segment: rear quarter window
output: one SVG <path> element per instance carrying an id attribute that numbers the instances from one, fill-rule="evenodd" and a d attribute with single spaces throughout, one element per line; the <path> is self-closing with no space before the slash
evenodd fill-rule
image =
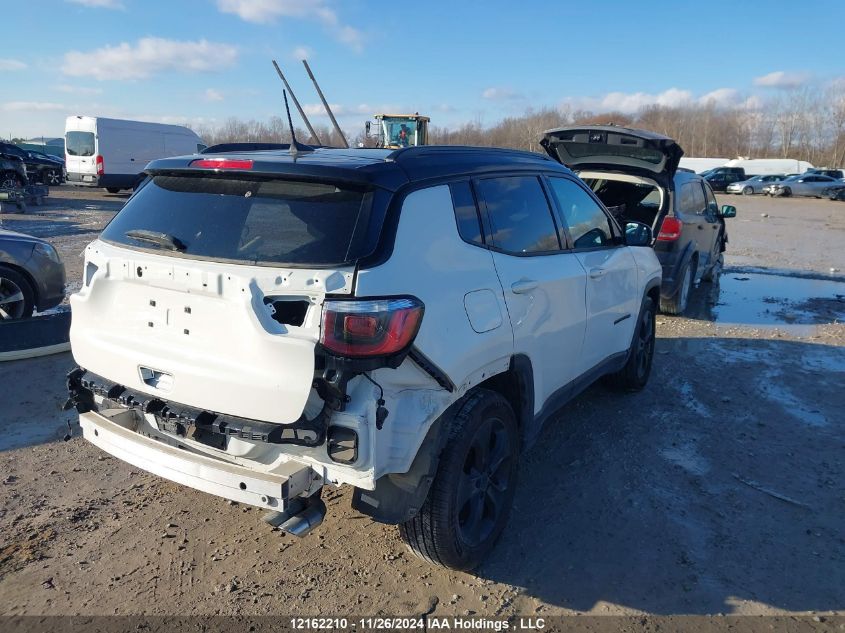
<path id="1" fill-rule="evenodd" d="M 264 265 L 329 266 L 351 263 L 372 251 L 374 231 L 369 228 L 373 196 L 373 191 L 332 184 L 270 179 L 189 175 L 155 175 L 134 195 L 103 232 L 102 239 L 134 248 L 156 250 L 163 254 Z M 131 237 L 126 232 L 149 231 L 175 238 L 184 248 L 178 251 Z"/>

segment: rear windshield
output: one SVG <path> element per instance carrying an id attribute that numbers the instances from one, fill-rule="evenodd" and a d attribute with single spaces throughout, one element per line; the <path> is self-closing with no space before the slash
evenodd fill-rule
<path id="1" fill-rule="evenodd" d="M 327 266 L 351 263 L 372 251 L 372 234 L 369 224 L 373 192 L 341 185 L 274 179 L 215 177 L 192 175 L 156 175 L 132 197 L 102 233 L 102 239 L 135 248 L 155 250 L 163 254 L 264 265 Z M 150 232 L 159 235 L 155 241 L 149 238 Z"/>
<path id="2" fill-rule="evenodd" d="M 660 150 L 630 145 L 600 144 L 566 141 L 564 142 L 567 152 L 574 158 L 585 158 L 595 156 L 612 156 L 636 159 L 657 165 L 664 159 L 664 154 Z"/>
<path id="3" fill-rule="evenodd" d="M 95 138 L 94 133 L 90 132 L 72 131 L 66 133 L 65 146 L 68 155 L 88 157 L 93 156 L 95 151 Z"/>

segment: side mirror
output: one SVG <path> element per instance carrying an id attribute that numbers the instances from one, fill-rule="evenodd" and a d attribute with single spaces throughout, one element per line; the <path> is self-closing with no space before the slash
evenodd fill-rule
<path id="1" fill-rule="evenodd" d="M 652 230 L 650 226 L 646 224 L 638 222 L 628 222 L 625 226 L 625 244 L 628 246 L 650 246 L 652 242 Z"/>
<path id="2" fill-rule="evenodd" d="M 722 218 L 731 218 L 736 217 L 736 207 L 731 205 L 722 205 L 720 214 Z"/>

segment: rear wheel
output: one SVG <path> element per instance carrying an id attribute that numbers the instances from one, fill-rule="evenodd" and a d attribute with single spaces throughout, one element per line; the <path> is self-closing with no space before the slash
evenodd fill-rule
<path id="1" fill-rule="evenodd" d="M 627 391 L 638 391 L 644 388 L 648 381 L 653 360 L 655 341 L 655 304 L 651 297 L 646 296 L 643 300 L 638 321 L 625 367 L 618 372 L 609 375 L 607 381 L 612 388 Z"/>
<path id="2" fill-rule="evenodd" d="M 118 188 L 114 188 L 108 187 L 110 188 L 106 188 L 106 190 L 108 193 L 115 194 L 119 193 L 120 189 Z"/>
<path id="3" fill-rule="evenodd" d="M 30 318 L 34 308 L 34 291 L 28 280 L 20 272 L 5 266 L 0 266 L 0 321 Z"/>
<path id="4" fill-rule="evenodd" d="M 4 172 L 0 177 L 0 188 L 5 188 L 12 189 L 19 188 L 23 186 L 23 184 L 20 178 L 16 173 L 12 172 Z"/>
<path id="5" fill-rule="evenodd" d="M 665 313 L 676 315 L 681 315 L 687 308 L 689 296 L 691 290 L 692 282 L 693 267 L 692 262 L 688 262 L 684 267 L 681 273 L 681 282 L 678 290 L 672 298 L 668 299 L 661 298 L 660 303 L 660 310 Z"/>
<path id="6" fill-rule="evenodd" d="M 426 500 L 417 516 L 399 526 L 400 536 L 414 553 L 428 562 L 453 569 L 466 570 L 476 567 L 495 544 L 508 519 L 516 482 L 516 470 L 519 453 L 519 437 L 515 416 L 509 404 L 500 394 L 480 388 L 469 394 L 453 416 L 440 422 L 450 424 L 449 438 L 441 455 L 437 473 Z"/>
<path id="7" fill-rule="evenodd" d="M 56 170 L 48 170 L 44 175 L 43 179 L 45 184 L 52 186 L 58 186 L 61 182 L 61 172 Z"/>
<path id="8" fill-rule="evenodd" d="M 742 191 L 743 195 L 752 195 L 754 192 L 753 187 L 749 186 L 745 186 Z"/>

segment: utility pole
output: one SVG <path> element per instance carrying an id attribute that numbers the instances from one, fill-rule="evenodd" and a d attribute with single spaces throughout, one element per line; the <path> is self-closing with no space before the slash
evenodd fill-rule
<path id="1" fill-rule="evenodd" d="M 283 82 L 308 130 L 312 138 L 316 141 L 317 145 L 322 145 L 322 142 L 311 125 L 300 104 L 275 60 L 271 61 L 278 75 Z"/>
<path id="2" fill-rule="evenodd" d="M 306 60 L 303 59 L 302 61 L 308 74 L 311 79 L 322 102 L 329 116 L 335 130 L 343 143 L 345 148 L 349 148 L 349 145 L 334 116 Z"/>

